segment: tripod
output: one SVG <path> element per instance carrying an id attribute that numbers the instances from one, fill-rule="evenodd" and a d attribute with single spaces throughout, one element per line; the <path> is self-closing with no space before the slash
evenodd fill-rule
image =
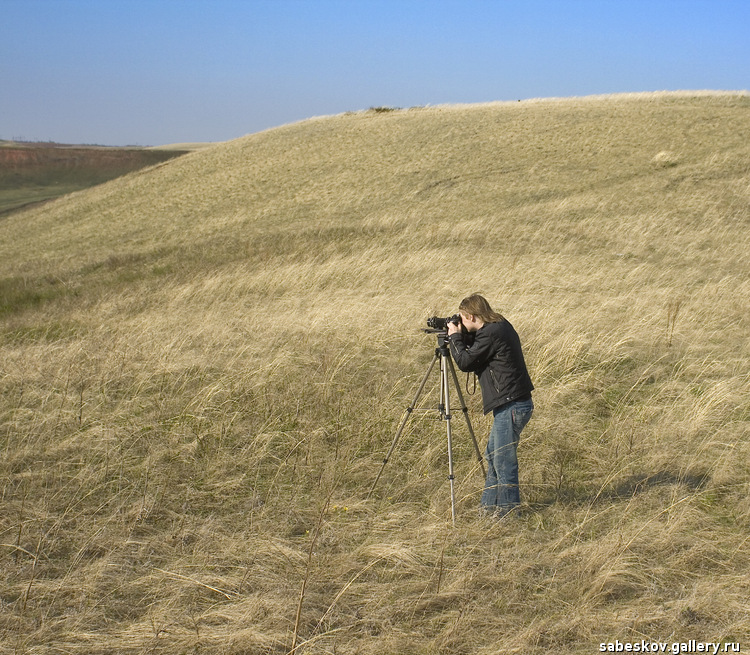
<path id="1" fill-rule="evenodd" d="M 377 476 L 368 494 L 368 499 L 374 490 L 384 470 L 411 415 L 415 410 L 420 397 L 437 362 L 440 361 L 440 384 L 439 401 L 437 409 L 441 418 L 446 424 L 448 459 L 448 478 L 450 485 L 452 523 L 455 527 L 456 512 L 455 508 L 454 469 L 452 450 L 452 438 L 449 372 L 453 381 L 478 460 L 486 477 L 486 472 L 483 459 L 468 414 L 468 409 L 464 400 L 453 362 L 451 358 L 448 345 L 447 332 L 440 330 L 426 330 L 424 332 L 436 334 L 438 341 L 434 356 L 418 388 L 412 403 L 405 411 L 403 418 Z M 430 411 L 429 408 L 416 411 Z"/>

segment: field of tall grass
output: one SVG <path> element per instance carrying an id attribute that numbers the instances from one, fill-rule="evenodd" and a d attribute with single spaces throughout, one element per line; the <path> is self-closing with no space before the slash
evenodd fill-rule
<path id="1" fill-rule="evenodd" d="M 358 112 L 287 125 L 196 152 L 0 220 L 0 655 L 211 654 L 594 653 L 611 643 L 720 642 L 750 649 L 750 99 L 746 93 L 664 93 Z M 454 422 L 458 518 L 451 524 L 444 423 L 430 412 L 414 415 L 371 498 L 367 493 L 434 351 L 435 338 L 421 332 L 427 316 L 453 314 L 463 296 L 479 290 L 517 327 L 534 383 L 536 411 L 519 445 L 523 511 L 521 518 L 487 522 L 476 512 L 483 481 L 464 424 Z M 471 380 L 460 378 L 481 447 L 490 428 Z M 426 407 L 438 398 L 434 384 L 425 392 Z"/>

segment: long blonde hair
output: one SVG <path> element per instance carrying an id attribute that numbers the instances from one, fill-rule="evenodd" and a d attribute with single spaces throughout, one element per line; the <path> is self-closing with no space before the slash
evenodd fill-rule
<path id="1" fill-rule="evenodd" d="M 461 301 L 458 309 L 466 314 L 474 316 L 486 323 L 496 323 L 505 321 L 505 318 L 500 314 L 492 310 L 491 306 L 483 296 L 475 293 Z"/>

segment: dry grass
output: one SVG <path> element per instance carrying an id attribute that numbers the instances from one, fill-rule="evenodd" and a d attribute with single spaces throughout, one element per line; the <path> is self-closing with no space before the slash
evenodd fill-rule
<path id="1" fill-rule="evenodd" d="M 749 443 L 750 155 L 747 94 L 700 94 L 624 96 L 361 113 L 307 121 L 222 144 L 3 220 L 0 224 L 2 451 L 0 462 L 0 653 L 289 653 L 512 653 L 592 653 L 608 641 L 750 641 L 747 570 L 750 563 Z M 482 482 L 463 425 L 456 425 L 458 525 L 451 529 L 443 425 L 427 416 L 413 419 L 371 500 L 364 500 L 403 411 L 433 354 L 434 342 L 419 332 L 427 315 L 452 313 L 464 294 L 483 291 L 520 331 L 535 384 L 537 412 L 523 435 L 520 458 L 526 512 L 519 522 L 483 523 L 474 512 Z M 471 397 L 472 421 L 481 441 L 490 426 Z"/>

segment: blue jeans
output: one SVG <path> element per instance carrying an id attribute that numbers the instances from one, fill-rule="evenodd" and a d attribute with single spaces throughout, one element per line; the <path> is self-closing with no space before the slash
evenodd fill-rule
<path id="1" fill-rule="evenodd" d="M 532 416 L 534 405 L 530 399 L 522 401 L 515 401 L 494 410 L 494 420 L 490 433 L 485 455 L 487 463 L 487 476 L 481 500 L 481 507 L 488 511 L 498 511 L 503 515 L 520 504 L 517 447 L 521 432 Z"/>

